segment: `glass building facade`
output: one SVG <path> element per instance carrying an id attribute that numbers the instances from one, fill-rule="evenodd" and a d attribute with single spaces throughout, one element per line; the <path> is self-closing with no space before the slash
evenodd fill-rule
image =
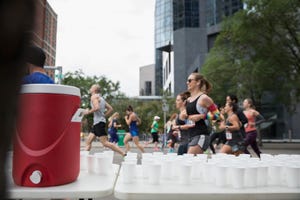
<path id="1" fill-rule="evenodd" d="M 156 0 L 155 15 L 155 48 L 160 48 L 169 45 L 169 43 L 173 43 L 173 7 L 172 5 L 173 1 L 171 0 Z"/>
<path id="2" fill-rule="evenodd" d="M 206 0 L 206 17 L 207 27 L 213 26 L 219 24 L 222 20 L 225 17 L 233 15 L 234 13 L 243 8 L 243 2 L 240 0 Z"/>
<path id="3" fill-rule="evenodd" d="M 174 26 L 174 30 L 175 30 L 186 27 L 199 27 L 200 24 L 199 19 L 199 0 L 174 0 L 173 2 L 173 6 Z"/>

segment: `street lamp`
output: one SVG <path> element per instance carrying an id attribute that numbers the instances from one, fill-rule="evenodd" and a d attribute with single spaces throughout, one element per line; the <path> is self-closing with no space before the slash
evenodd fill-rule
<path id="1" fill-rule="evenodd" d="M 167 100 L 163 98 L 162 101 L 162 108 L 164 115 L 164 134 L 163 132 L 164 137 L 163 144 L 163 148 L 166 144 L 166 133 L 167 135 L 166 131 L 167 131 L 165 126 L 166 122 L 166 114 L 169 110 L 169 105 L 167 104 Z"/>

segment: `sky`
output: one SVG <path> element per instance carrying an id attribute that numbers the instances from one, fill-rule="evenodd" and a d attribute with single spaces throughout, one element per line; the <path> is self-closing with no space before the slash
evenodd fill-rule
<path id="1" fill-rule="evenodd" d="M 56 59 L 56 66 L 63 66 L 63 73 L 76 71 L 82 69 L 85 74 L 91 76 L 104 76 L 115 82 L 120 81 L 120 91 L 131 97 L 139 95 L 139 67 L 154 63 L 154 20 L 155 0 L 47 0 L 58 16 L 57 21 L 57 36 Z"/>

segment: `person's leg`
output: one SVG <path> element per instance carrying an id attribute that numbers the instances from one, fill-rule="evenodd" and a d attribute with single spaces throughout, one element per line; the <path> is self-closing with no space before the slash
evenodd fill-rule
<path id="1" fill-rule="evenodd" d="M 216 152 L 213 144 L 213 142 L 218 138 L 219 134 L 215 132 L 211 134 L 210 137 L 210 144 L 209 144 L 211 151 L 212 149 L 213 154 L 217 153 Z"/>
<path id="2" fill-rule="evenodd" d="M 127 153 L 123 152 L 121 148 L 108 141 L 108 137 L 106 136 L 102 136 L 100 137 L 100 141 L 103 145 L 103 146 L 107 147 L 116 152 L 122 155 L 123 156 L 127 155 L 125 154 Z"/>
<path id="3" fill-rule="evenodd" d="M 96 137 L 94 133 L 89 133 L 88 137 L 87 137 L 85 150 L 90 151 L 91 147 L 92 147 L 92 143 L 93 141 Z"/>
<path id="4" fill-rule="evenodd" d="M 224 144 L 221 149 L 220 152 L 221 153 L 232 154 L 232 150 L 231 146 Z"/>
<path id="5" fill-rule="evenodd" d="M 111 133 L 109 133 L 110 138 L 109 136 L 109 142 L 113 142 L 113 134 Z"/>
<path id="6" fill-rule="evenodd" d="M 139 138 L 140 137 L 137 136 L 133 137 L 133 141 L 138 148 L 142 153 L 144 153 L 144 149 L 142 145 L 141 146 L 139 142 Z"/>
<path id="7" fill-rule="evenodd" d="M 130 150 L 129 140 L 132 138 L 130 133 L 126 133 L 126 134 L 123 141 L 124 141 L 125 149 L 126 147 L 126 152 L 129 152 Z"/>
<path id="8" fill-rule="evenodd" d="M 114 133 L 110 131 L 108 131 L 109 137 L 109 142 L 114 143 Z"/>
<path id="9" fill-rule="evenodd" d="M 177 151 L 177 155 L 183 155 L 183 146 L 184 145 L 180 144 Z"/>
<path id="10" fill-rule="evenodd" d="M 260 151 L 256 140 L 257 136 L 257 132 L 256 131 L 252 132 L 251 133 L 250 138 L 251 136 L 250 145 L 258 157 L 260 157 L 260 155 L 261 151 Z"/>
<path id="11" fill-rule="evenodd" d="M 254 142 L 250 144 L 252 148 L 258 157 L 260 158 L 261 151 L 260 151 L 256 140 L 254 141 L 252 141 Z"/>
<path id="12" fill-rule="evenodd" d="M 116 141 L 117 146 L 118 145 L 119 139 L 119 137 L 117 133 L 116 134 L 116 139 L 115 137 Z"/>
<path id="13" fill-rule="evenodd" d="M 117 142 L 117 133 L 113 132 L 114 133 L 111 133 L 110 137 L 111 135 L 111 141 L 109 142 L 116 144 Z"/>
<path id="14" fill-rule="evenodd" d="M 247 148 L 248 146 L 251 142 L 251 134 L 250 133 L 246 133 L 244 141 L 245 147 L 244 153 L 246 154 L 250 154 L 250 153 Z"/>
<path id="15" fill-rule="evenodd" d="M 170 147 L 174 149 L 174 147 L 176 142 L 176 138 L 172 133 L 171 139 L 171 143 Z"/>
<path id="16" fill-rule="evenodd" d="M 155 133 L 151 133 L 152 138 L 152 142 L 154 145 L 154 151 L 156 148 L 156 144 L 157 146 L 156 141 Z"/>
<path id="17" fill-rule="evenodd" d="M 158 148 L 158 133 L 156 132 L 157 133 L 153 133 L 154 149 L 156 150 L 160 150 Z"/>
<path id="18" fill-rule="evenodd" d="M 196 146 L 189 146 L 188 151 L 187 153 L 190 154 L 194 154 L 194 155 L 198 154 L 202 154 L 203 152 L 199 145 L 194 145 Z"/>

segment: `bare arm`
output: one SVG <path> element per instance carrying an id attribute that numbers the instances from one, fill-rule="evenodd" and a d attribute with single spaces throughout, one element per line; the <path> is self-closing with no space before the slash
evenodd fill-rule
<path id="1" fill-rule="evenodd" d="M 113 124 L 113 127 L 118 128 L 122 127 L 121 126 L 121 124 L 117 124 L 116 120 Z"/>
<path id="2" fill-rule="evenodd" d="M 108 126 L 109 127 L 113 126 L 112 125 L 112 121 L 114 120 L 110 120 Z"/>
<path id="3" fill-rule="evenodd" d="M 258 111 L 254 110 L 253 113 L 255 117 L 255 124 L 257 125 L 265 121 L 265 119 Z"/>
<path id="4" fill-rule="evenodd" d="M 228 130 L 231 131 L 241 130 L 240 129 L 240 122 L 237 116 L 237 115 L 234 114 L 234 115 L 230 117 L 229 121 L 232 125 L 233 126 L 228 126 Z"/>
<path id="5" fill-rule="evenodd" d="M 113 109 L 111 105 L 106 102 L 105 107 L 106 108 L 105 117 L 107 117 L 112 113 Z"/>
<path id="6" fill-rule="evenodd" d="M 129 126 L 132 120 L 132 114 L 128 115 L 130 116 L 125 116 L 124 120 L 125 119 L 127 125 Z"/>
<path id="7" fill-rule="evenodd" d="M 188 129 L 193 127 L 196 125 L 194 124 L 185 124 L 183 125 L 177 125 L 173 126 L 172 130 L 188 130 Z"/>
<path id="8" fill-rule="evenodd" d="M 222 121 L 219 127 L 220 130 L 225 130 L 227 128 L 228 131 L 235 131 L 240 129 L 240 122 L 237 116 L 238 115 L 233 114 L 235 115 L 233 115 L 228 119 L 231 124 L 232 124 L 231 126 L 227 126 L 225 121 Z"/>

